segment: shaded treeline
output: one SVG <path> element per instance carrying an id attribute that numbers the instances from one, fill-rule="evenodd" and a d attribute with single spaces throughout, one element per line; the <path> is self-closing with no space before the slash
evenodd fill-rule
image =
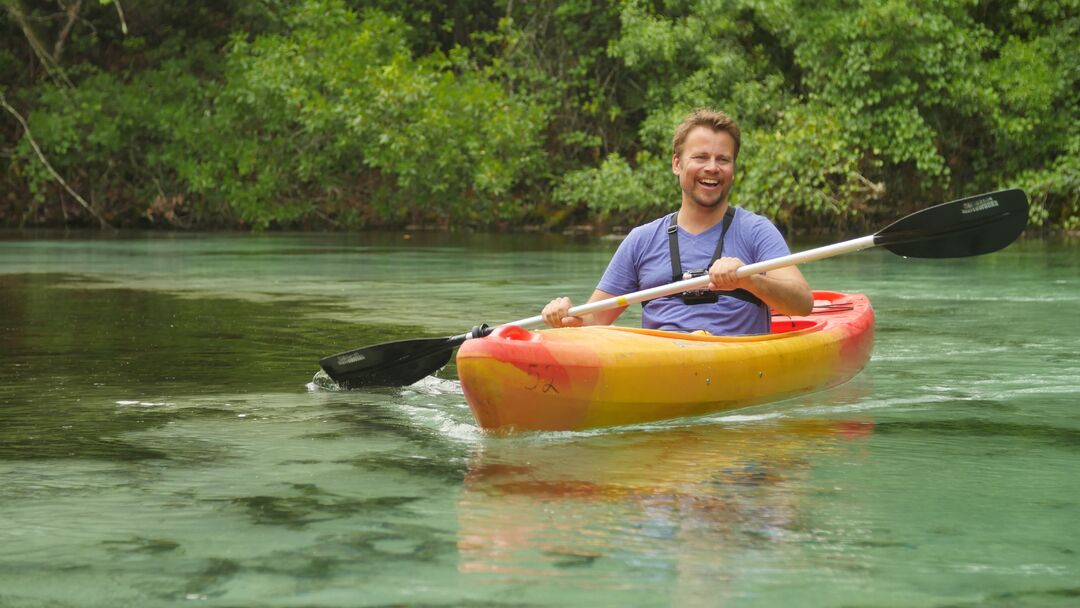
<path id="1" fill-rule="evenodd" d="M 735 200 L 797 230 L 859 231 L 928 204 L 1001 187 L 1023 187 L 1033 199 L 1032 224 L 1047 229 L 1080 229 L 1080 0 L 1028 2 L 952 0 L 674 0 L 606 2 L 587 0 L 419 0 L 414 2 L 323 0 L 232 0 L 208 3 L 178 0 L 0 0 L 0 225 L 93 224 L 177 227 L 366 227 L 424 223 L 446 226 L 562 226 L 573 223 L 630 223 L 674 207 L 679 193 L 670 171 L 670 131 L 687 109 L 709 104 L 738 118 L 744 133 Z"/>

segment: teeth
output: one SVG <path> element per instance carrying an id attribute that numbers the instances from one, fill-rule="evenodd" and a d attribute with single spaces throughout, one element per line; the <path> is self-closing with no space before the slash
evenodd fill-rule
<path id="1" fill-rule="evenodd" d="M 700 180 L 703 185 L 712 186 L 718 185 L 720 183 L 716 180 Z"/>

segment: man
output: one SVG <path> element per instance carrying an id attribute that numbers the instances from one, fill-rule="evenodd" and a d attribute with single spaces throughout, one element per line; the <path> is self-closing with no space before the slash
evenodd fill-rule
<path id="1" fill-rule="evenodd" d="M 676 331 L 706 331 L 714 335 L 740 335 L 770 332 L 769 308 L 786 315 L 807 315 L 813 307 L 813 294 L 799 269 L 793 266 L 736 279 L 736 272 L 742 265 L 789 255 L 790 251 L 781 234 L 768 219 L 728 204 L 736 173 L 736 162 L 741 140 L 738 125 L 723 113 L 705 108 L 692 111 L 677 128 L 673 140 L 672 172 L 678 177 L 682 193 L 679 211 L 633 229 L 617 250 L 589 302 L 646 289 L 709 272 L 709 290 L 655 299 L 643 305 L 643 327 Z M 563 296 L 550 302 L 541 312 L 546 323 L 553 327 L 612 324 L 626 307 L 601 311 L 582 317 L 567 316 L 572 300 Z"/>

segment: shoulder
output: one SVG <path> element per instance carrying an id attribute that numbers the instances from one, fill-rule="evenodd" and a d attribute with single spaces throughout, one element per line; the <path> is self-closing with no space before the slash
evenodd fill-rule
<path id="1" fill-rule="evenodd" d="M 658 231 L 665 231 L 671 219 L 672 214 L 667 214 L 642 225 L 638 226 L 631 230 L 631 235 L 637 233 L 639 238 L 643 235 L 650 235 L 654 234 Z"/>
<path id="2" fill-rule="evenodd" d="M 635 247 L 645 245 L 652 242 L 659 236 L 666 238 L 666 230 L 670 221 L 671 213 L 644 224 L 638 226 L 632 229 L 624 240 L 624 245 Z"/>
<path id="3" fill-rule="evenodd" d="M 736 220 L 743 225 L 753 225 L 755 226 L 765 224 L 772 225 L 772 221 L 767 217 L 754 212 L 742 207 L 736 207 Z"/>
<path id="4" fill-rule="evenodd" d="M 779 230 L 771 220 L 767 217 L 753 212 L 738 206 L 735 220 L 742 230 L 744 230 L 753 238 L 772 238 L 776 237 L 783 238 Z"/>
<path id="5" fill-rule="evenodd" d="M 783 235 L 770 219 L 764 216 L 739 208 L 736 217 L 739 223 L 738 238 L 747 255 L 744 261 L 751 263 L 784 256 L 789 254 L 790 250 Z"/>

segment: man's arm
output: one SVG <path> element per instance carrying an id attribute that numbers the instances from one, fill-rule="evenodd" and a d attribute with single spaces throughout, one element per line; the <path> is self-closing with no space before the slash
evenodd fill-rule
<path id="1" fill-rule="evenodd" d="M 808 315 L 813 309 L 813 297 L 811 289 L 799 269 L 795 265 L 769 271 L 763 274 L 755 274 L 739 279 L 735 276 L 737 269 L 745 264 L 737 258 L 722 258 L 714 263 L 710 270 L 710 289 L 721 290 L 745 289 L 756 296 L 773 309 L 782 314 L 794 316 Z"/>
<path id="2" fill-rule="evenodd" d="M 547 324 L 552 327 L 576 327 L 584 325 L 611 325 L 627 307 L 620 307 L 599 311 L 581 317 L 569 316 L 568 311 L 573 305 L 569 297 L 561 297 L 553 300 L 545 306 L 541 314 Z M 597 288 L 589 299 L 588 303 L 615 297 L 615 296 Z"/>

